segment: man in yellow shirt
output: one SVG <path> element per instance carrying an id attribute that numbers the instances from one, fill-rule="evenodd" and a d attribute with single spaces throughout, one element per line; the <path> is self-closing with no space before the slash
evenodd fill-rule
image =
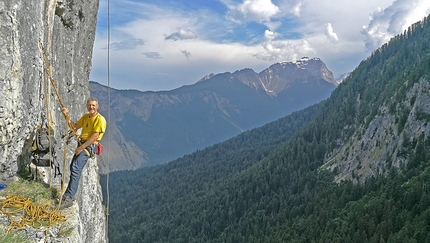
<path id="1" fill-rule="evenodd" d="M 65 191 L 62 204 L 61 209 L 67 208 L 73 204 L 74 198 L 77 191 L 82 171 L 90 157 L 94 156 L 97 148 L 97 144 L 102 138 L 106 129 L 106 120 L 98 111 L 98 99 L 91 97 L 87 101 L 86 108 L 87 106 L 88 113 L 84 114 L 77 122 L 72 124 L 76 130 L 82 128 L 79 138 L 78 146 L 75 151 L 70 167 L 70 178 L 67 189 Z"/>

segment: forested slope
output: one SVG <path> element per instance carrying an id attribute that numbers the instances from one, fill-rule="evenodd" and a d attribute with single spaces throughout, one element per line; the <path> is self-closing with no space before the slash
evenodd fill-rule
<path id="1" fill-rule="evenodd" d="M 166 164 L 134 171 L 116 172 L 110 175 L 110 202 L 109 239 L 113 242 L 427 242 L 430 237 L 430 147 L 430 111 L 425 104 L 416 105 L 430 96 L 427 88 L 430 81 L 430 24 L 426 19 L 395 38 L 375 52 L 358 66 L 346 81 L 336 89 L 328 100 L 261 127 L 239 135 L 227 141 L 196 152 Z M 351 156 L 352 147 L 368 145 L 362 141 L 374 138 L 366 135 L 379 117 L 393 117 L 386 120 L 388 125 L 376 128 L 390 135 L 386 147 L 381 141 Z M 342 169 L 347 161 L 360 161 L 348 170 Z M 374 170 L 361 170 L 363 166 Z M 394 153 L 380 152 L 385 149 Z"/>

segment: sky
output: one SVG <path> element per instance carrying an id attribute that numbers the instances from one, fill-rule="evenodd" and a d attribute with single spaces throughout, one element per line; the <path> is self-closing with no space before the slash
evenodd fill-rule
<path id="1" fill-rule="evenodd" d="M 425 17 L 430 14 L 430 0 L 251 0 L 100 0 L 92 62 L 91 80 L 116 89 L 133 89 L 143 91 L 157 91 L 172 90 L 182 86 L 194 84 L 207 75 L 234 71 L 249 68 L 258 73 L 278 62 L 298 60 L 303 57 L 320 58 L 333 73 L 337 77 L 352 71 L 377 48 Z"/>

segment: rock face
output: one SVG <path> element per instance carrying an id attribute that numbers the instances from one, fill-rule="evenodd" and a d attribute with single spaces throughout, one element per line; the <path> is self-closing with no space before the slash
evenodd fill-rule
<path id="1" fill-rule="evenodd" d="M 312 86 L 324 87 L 337 85 L 333 78 L 333 74 L 319 58 L 312 58 L 304 57 L 293 62 L 285 62 L 273 64 L 268 68 L 257 74 L 252 69 L 246 69 L 234 72 L 234 75 L 243 83 L 253 88 L 264 90 L 268 95 L 277 96 L 283 92 L 287 92 L 295 86 L 303 86 L 300 91 L 300 95 L 306 95 L 306 91 L 313 90 Z M 311 84 L 311 86 L 306 86 L 303 84 Z M 290 92 L 290 97 L 294 94 Z"/>
<path id="2" fill-rule="evenodd" d="M 54 80 L 60 97 L 67 108 L 72 120 L 76 120 L 86 111 L 85 106 L 86 100 L 89 96 L 89 86 L 88 82 L 91 65 L 92 50 L 94 42 L 97 17 L 98 1 L 50 0 L 35 1 L 19 0 L 0 1 L 0 160 L 0 183 L 8 183 L 18 178 L 19 171 L 26 170 L 30 162 L 30 152 L 35 130 L 43 121 L 47 121 L 54 129 L 57 142 L 57 152 L 59 160 L 62 160 L 64 147 L 67 152 L 67 165 L 69 165 L 76 142 L 65 143 L 63 138 L 67 133 L 65 120 L 61 112 L 61 106 L 53 85 L 49 82 L 51 77 Z M 105 242 L 105 217 L 103 213 L 101 201 L 101 190 L 98 180 L 98 170 L 97 159 L 92 159 L 84 169 L 75 212 L 71 209 L 71 217 L 78 220 L 73 222 L 80 227 L 74 227 L 74 237 L 63 242 Z M 49 178 L 49 167 L 41 170 L 47 175 L 46 181 L 60 184 L 60 177 L 54 178 Z M 69 175 L 68 166 L 64 169 L 60 161 L 61 171 L 66 177 L 64 183 L 67 184 Z M 42 49 L 46 52 L 47 60 L 43 58 Z"/>
<path id="3" fill-rule="evenodd" d="M 365 181 L 377 175 L 387 173 L 387 163 L 391 163 L 393 167 L 400 168 L 406 165 L 410 159 L 404 156 L 407 145 L 416 143 L 420 136 L 428 137 L 430 133 L 430 126 L 428 114 L 430 114 L 430 83 L 428 79 L 422 77 L 406 94 L 406 99 L 398 103 L 397 107 L 407 107 L 402 109 L 408 110 L 407 114 L 404 118 L 404 127 L 399 130 L 399 116 L 389 112 L 389 107 L 383 106 L 379 108 L 379 114 L 372 119 L 368 126 L 361 125 L 355 129 L 355 133 L 340 149 L 332 152 L 333 156 L 328 156 L 326 163 L 322 168 L 326 168 L 338 171 L 336 181 L 350 180 L 356 183 Z M 362 98 L 359 95 L 356 100 L 357 106 L 357 110 Z"/>

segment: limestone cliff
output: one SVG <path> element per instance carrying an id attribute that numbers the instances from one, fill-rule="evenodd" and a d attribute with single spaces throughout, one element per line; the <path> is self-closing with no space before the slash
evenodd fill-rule
<path id="1" fill-rule="evenodd" d="M 429 80 L 425 78 L 421 78 L 418 82 L 413 85 L 407 92 L 403 101 L 397 103 L 395 112 L 390 112 L 390 108 L 386 106 L 379 107 L 378 114 L 373 117 L 367 126 L 362 124 L 355 128 L 354 134 L 338 149 L 332 152 L 332 156 L 328 158 L 326 162 L 322 167 L 338 171 L 337 178 L 337 182 L 346 179 L 355 182 L 363 182 L 377 175 L 389 173 L 389 164 L 396 168 L 401 168 L 410 162 L 407 153 L 407 144 L 416 144 L 420 136 L 427 138 L 430 133 L 430 126 L 428 114 L 430 114 L 430 84 Z M 362 99 L 359 95 L 356 100 L 357 111 Z M 399 127 L 399 117 L 403 117 L 403 126 Z M 404 112 L 402 116 L 400 112 Z"/>
<path id="2" fill-rule="evenodd" d="M 57 140 L 58 154 L 62 164 L 64 136 L 66 135 L 66 123 L 61 111 L 60 104 L 55 91 L 49 81 L 46 70 L 51 72 L 61 98 L 68 109 L 72 120 L 76 120 L 86 111 L 85 102 L 89 95 L 89 77 L 99 1 L 55 0 L 29 1 L 25 0 L 6 0 L 0 2 L 0 160 L 0 183 L 6 183 L 18 179 L 18 171 L 27 169 L 29 164 L 31 145 L 36 127 L 41 124 L 44 119 L 48 121 L 54 129 Z M 102 199 L 101 190 L 98 180 L 98 170 L 97 159 L 91 159 L 85 168 L 77 196 L 77 204 L 67 211 L 70 224 L 73 230 L 70 237 L 55 240 L 51 242 L 106 242 L 105 235 L 105 218 L 101 203 Z M 67 151 L 67 165 L 69 164 L 76 142 L 71 142 L 66 145 Z M 49 59 L 48 63 L 44 61 L 41 50 L 41 45 L 46 52 Z M 67 184 L 69 172 L 67 170 L 65 180 Z M 52 183 L 60 183 L 58 176 Z"/>

